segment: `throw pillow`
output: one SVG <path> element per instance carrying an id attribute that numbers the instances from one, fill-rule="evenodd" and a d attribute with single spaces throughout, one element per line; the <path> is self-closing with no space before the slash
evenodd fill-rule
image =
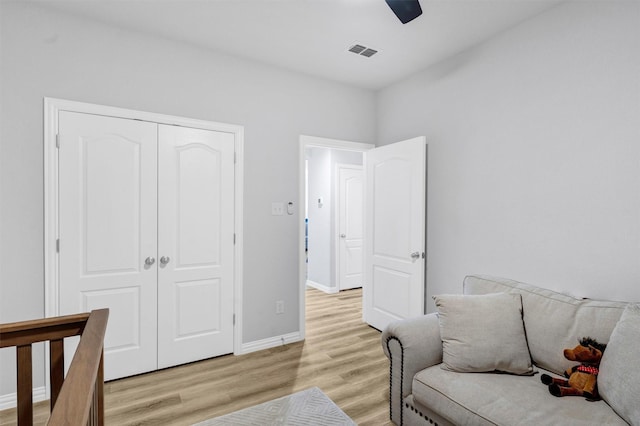
<path id="1" fill-rule="evenodd" d="M 600 370 L 598 378 L 598 387 L 600 395 L 613 409 L 618 415 L 632 425 L 640 425 L 640 406 L 639 402 L 640 390 L 640 373 L 638 359 L 638 342 L 640 342 L 640 304 L 630 304 L 623 312 L 611 335 L 600 364 Z"/>
<path id="2" fill-rule="evenodd" d="M 522 300 L 520 294 L 498 293 L 482 295 L 447 295 L 433 296 L 438 310 L 443 350 L 443 369 L 460 372 L 487 372 L 498 371 L 521 375 L 530 375 L 534 372 L 527 343 L 522 316 Z"/>

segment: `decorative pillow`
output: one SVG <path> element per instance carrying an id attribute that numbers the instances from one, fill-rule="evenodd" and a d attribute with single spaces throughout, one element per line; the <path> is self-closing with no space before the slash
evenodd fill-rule
<path id="1" fill-rule="evenodd" d="M 600 364 L 600 370 L 598 378 L 598 387 L 600 395 L 613 409 L 618 415 L 632 425 L 640 425 L 640 406 L 639 402 L 640 390 L 640 366 L 638 354 L 638 345 L 640 341 L 640 304 L 630 304 L 623 312 L 611 335 Z"/>
<path id="2" fill-rule="evenodd" d="M 443 369 L 461 372 L 487 372 L 498 371 L 521 375 L 530 375 L 534 373 L 526 338 L 522 316 L 522 302 L 520 294 L 497 293 L 482 295 L 442 295 L 433 297 L 438 310 L 441 336 L 443 343 Z"/>

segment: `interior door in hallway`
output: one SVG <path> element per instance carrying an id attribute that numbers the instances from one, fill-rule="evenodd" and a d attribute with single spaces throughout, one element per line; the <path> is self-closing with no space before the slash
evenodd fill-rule
<path id="1" fill-rule="evenodd" d="M 337 166 L 338 174 L 338 192 L 337 196 L 338 204 L 338 231 L 339 235 L 338 244 L 338 289 L 343 290 L 362 287 L 362 278 L 363 258 L 362 254 L 363 236 L 363 172 L 361 166 L 341 164 Z"/>
<path id="2" fill-rule="evenodd" d="M 158 368 L 165 367 L 233 352 L 234 213 L 234 135 L 229 133 L 164 125 L 159 125 L 158 242 L 159 269 L 158 290 Z"/>
<path id="3" fill-rule="evenodd" d="M 384 329 L 388 323 L 394 320 L 418 316 L 424 313 L 424 300 L 426 292 L 425 270 L 426 266 L 425 252 L 426 248 L 426 198 L 427 146 L 424 136 L 372 149 L 366 153 L 365 226 L 365 277 L 363 289 L 363 312 L 365 321 L 379 330 Z"/>
<path id="4" fill-rule="evenodd" d="M 157 226 L 156 174 L 157 125 L 153 123 L 71 112 L 61 111 L 59 117 L 59 305 L 59 315 L 70 314 L 106 307 L 111 310 L 105 338 L 105 380 L 157 369 L 156 350 L 157 270 L 155 266 Z"/>

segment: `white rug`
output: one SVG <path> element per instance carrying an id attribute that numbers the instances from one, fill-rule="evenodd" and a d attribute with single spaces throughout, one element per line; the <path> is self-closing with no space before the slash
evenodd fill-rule
<path id="1" fill-rule="evenodd" d="M 294 426 L 327 425 L 356 425 L 330 398 L 328 398 L 317 386 L 309 389 L 222 416 L 211 419 L 198 423 L 193 426 L 253 426 L 288 425 Z"/>

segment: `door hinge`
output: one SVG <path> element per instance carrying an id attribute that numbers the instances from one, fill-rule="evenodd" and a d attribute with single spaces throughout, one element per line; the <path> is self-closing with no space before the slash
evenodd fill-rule
<path id="1" fill-rule="evenodd" d="M 233 243 L 235 246 L 236 242 L 236 235 L 234 232 L 233 237 Z"/>
<path id="2" fill-rule="evenodd" d="M 58 239 L 56 239 L 56 252 L 59 253 L 60 251 L 60 240 Z"/>
<path id="3" fill-rule="evenodd" d="M 56 134 L 56 148 L 59 149 L 60 147 L 60 135 L 58 134 Z"/>
<path id="4" fill-rule="evenodd" d="M 233 324 L 235 327 L 236 323 L 236 315 L 234 312 L 233 317 Z"/>
<path id="5" fill-rule="evenodd" d="M 237 162 L 237 155 L 235 151 L 234 152 L 234 164 L 238 163 Z"/>

